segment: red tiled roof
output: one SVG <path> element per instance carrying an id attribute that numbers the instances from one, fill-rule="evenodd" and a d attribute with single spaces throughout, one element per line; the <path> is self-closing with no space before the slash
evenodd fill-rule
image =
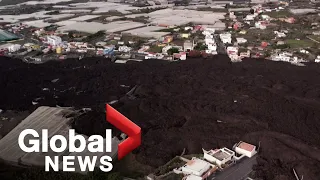
<path id="1" fill-rule="evenodd" d="M 242 142 L 237 146 L 240 148 L 251 152 L 252 151 L 254 150 L 255 146 L 244 142 Z"/>

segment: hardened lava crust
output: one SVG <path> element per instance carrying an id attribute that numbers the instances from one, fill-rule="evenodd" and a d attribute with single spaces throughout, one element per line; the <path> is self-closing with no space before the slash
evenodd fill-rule
<path id="1" fill-rule="evenodd" d="M 320 180 L 320 65 L 309 63 L 303 67 L 281 62 L 275 62 L 259 59 L 246 59 L 240 63 L 231 63 L 226 56 L 216 56 L 208 59 L 191 59 L 181 62 L 169 62 L 153 60 L 123 64 L 115 64 L 105 59 L 96 58 L 77 60 L 67 60 L 60 62 L 50 62 L 38 65 L 24 63 L 20 60 L 1 57 L 0 62 L 0 108 L 4 110 L 25 111 L 32 111 L 39 106 L 63 106 L 79 108 L 91 108 L 92 111 L 75 119 L 73 126 L 78 132 L 89 135 L 96 134 L 105 135 L 105 129 L 110 127 L 105 120 L 105 104 L 112 101 L 118 100 L 114 107 L 142 128 L 142 144 L 134 153 L 137 160 L 141 163 L 156 167 L 164 164 L 172 158 L 181 154 L 184 148 L 188 154 L 201 154 L 203 149 L 212 149 L 224 147 L 232 148 L 235 143 L 241 140 L 260 146 L 258 165 L 254 167 L 257 176 L 263 179 L 280 180 L 294 179 L 292 168 L 309 180 Z M 34 106 L 32 102 L 39 103 Z"/>

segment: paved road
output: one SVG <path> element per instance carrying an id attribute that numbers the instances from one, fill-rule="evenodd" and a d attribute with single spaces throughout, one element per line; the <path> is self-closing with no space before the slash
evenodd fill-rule
<path id="1" fill-rule="evenodd" d="M 209 180 L 242 180 L 246 178 L 252 171 L 252 169 L 253 165 L 257 163 L 256 161 L 257 155 L 255 155 L 255 156 L 249 159 L 250 158 L 244 158 L 236 164 L 226 169 L 222 172 L 218 172 L 215 176 L 216 177 L 209 178 Z"/>

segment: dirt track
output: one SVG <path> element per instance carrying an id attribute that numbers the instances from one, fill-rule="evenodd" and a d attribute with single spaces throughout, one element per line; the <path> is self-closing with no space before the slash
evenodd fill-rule
<path id="1" fill-rule="evenodd" d="M 134 94 L 136 100 L 123 99 L 115 107 L 140 126 L 143 130 L 143 144 L 136 152 L 138 161 L 154 166 L 162 165 L 171 158 L 181 153 L 184 147 L 190 153 L 201 153 L 201 148 L 209 149 L 226 146 L 230 148 L 239 140 L 244 140 L 257 145 L 261 142 L 261 157 L 256 168 L 258 176 L 264 179 L 289 180 L 294 178 L 291 168 L 295 167 L 299 175 L 304 175 L 304 179 L 320 180 L 320 172 L 319 152 L 320 144 L 320 82 L 318 78 L 320 74 L 320 66 L 316 64 L 311 64 L 306 67 L 293 66 L 287 63 L 279 63 L 260 60 L 246 60 L 242 63 L 232 64 L 224 57 L 220 56 L 208 60 L 192 59 L 184 62 L 172 63 L 153 61 L 120 65 L 97 59 L 88 59 L 84 61 L 71 60 L 61 63 L 50 63 L 39 65 L 25 64 L 16 60 L 0 58 L 0 108 L 14 110 L 32 110 L 36 108 L 31 102 L 40 97 L 37 105 L 88 107 L 95 108 L 94 119 L 82 118 L 76 121 L 75 128 L 80 132 L 87 134 L 103 134 L 106 127 L 104 112 L 104 103 L 119 99 L 125 95 L 133 86 L 139 85 Z M 305 151 L 312 148 L 309 153 Z M 55 83 L 51 81 L 59 79 Z M 129 88 L 120 85 L 130 86 Z"/>

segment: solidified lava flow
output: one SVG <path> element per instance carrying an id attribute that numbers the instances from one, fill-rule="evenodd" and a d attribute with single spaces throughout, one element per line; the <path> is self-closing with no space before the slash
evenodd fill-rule
<path id="1" fill-rule="evenodd" d="M 115 64 L 103 59 L 68 60 L 61 62 L 53 62 L 37 65 L 24 63 L 19 60 L 0 57 L 0 109 L 7 110 L 33 110 L 39 106 L 63 106 L 79 108 L 92 108 L 93 111 L 77 118 L 72 126 L 79 132 L 87 135 L 98 134 L 104 135 L 105 129 L 110 127 L 105 121 L 105 113 L 104 108 L 106 103 L 115 100 L 119 101 L 114 107 L 142 128 L 142 145 L 134 152 L 138 161 L 155 167 L 164 164 L 173 157 L 180 154 L 185 147 L 188 154 L 202 154 L 202 148 L 206 149 L 226 147 L 230 148 L 236 143 L 241 140 L 257 145 L 260 141 L 260 153 L 258 159 L 258 165 L 254 167 L 257 177 L 264 179 L 286 180 L 294 178 L 292 171 L 292 167 L 306 179 L 315 180 L 320 180 L 320 83 L 320 65 L 310 63 L 304 67 L 295 66 L 288 63 L 274 62 L 256 59 L 247 59 L 240 63 L 231 63 L 225 56 L 216 56 L 211 59 L 191 59 L 181 62 L 169 62 L 152 60 L 138 63 Z M 126 94 L 136 86 L 130 98 Z M 37 106 L 31 103 L 38 102 Z"/>

